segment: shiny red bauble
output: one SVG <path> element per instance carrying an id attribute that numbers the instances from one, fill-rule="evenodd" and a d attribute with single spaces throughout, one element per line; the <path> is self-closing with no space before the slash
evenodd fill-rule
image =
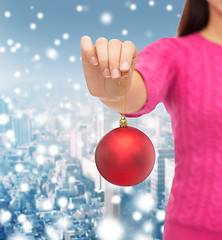
<path id="1" fill-rule="evenodd" d="M 101 176 L 109 182 L 115 185 L 122 186 L 131 186 L 136 185 L 140 183 L 146 179 L 151 173 L 155 163 L 155 150 L 153 145 L 151 141 L 147 135 L 138 129 L 130 126 L 124 127 L 119 127 L 112 130 L 105 135 L 99 142 L 96 148 L 95 155 L 95 160 L 96 166 Z"/>

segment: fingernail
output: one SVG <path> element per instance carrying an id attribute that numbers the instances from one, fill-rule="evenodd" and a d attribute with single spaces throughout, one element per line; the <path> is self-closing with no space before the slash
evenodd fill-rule
<path id="1" fill-rule="evenodd" d="M 120 69 L 114 69 L 112 72 L 112 78 L 116 78 L 120 76 L 121 74 L 119 70 Z"/>
<path id="2" fill-rule="evenodd" d="M 106 77 L 110 77 L 111 76 L 109 68 L 105 68 L 104 71 L 105 78 Z"/>
<path id="3" fill-rule="evenodd" d="M 123 62 L 121 67 L 123 71 L 124 70 L 128 70 L 129 66 L 128 62 Z"/>
<path id="4" fill-rule="evenodd" d="M 98 63 L 98 61 L 96 57 L 94 56 L 92 56 L 91 59 L 91 61 L 93 65 L 97 65 Z"/>

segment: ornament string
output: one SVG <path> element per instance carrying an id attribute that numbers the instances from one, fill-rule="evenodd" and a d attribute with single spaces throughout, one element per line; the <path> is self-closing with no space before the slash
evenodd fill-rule
<path id="1" fill-rule="evenodd" d="M 122 99 L 121 91 L 120 82 L 120 78 L 119 81 L 119 87 L 120 95 L 121 103 L 122 115 L 120 120 L 119 121 L 119 126 L 122 128 L 124 128 L 128 126 L 128 123 L 126 117 L 125 119 L 126 104 L 126 100 L 127 84 L 128 73 L 127 71 L 126 78 L 126 83 L 125 98 L 125 103 L 124 112 L 123 114 Z"/>
<path id="2" fill-rule="evenodd" d="M 126 104 L 126 99 L 127 85 L 128 72 L 127 71 L 126 78 L 126 84 L 125 97 L 125 101 L 124 112 L 123 114 L 122 100 L 121 90 L 120 83 L 120 78 L 119 81 L 119 88 L 120 94 L 121 102 L 122 116 L 124 120 L 125 118 Z"/>

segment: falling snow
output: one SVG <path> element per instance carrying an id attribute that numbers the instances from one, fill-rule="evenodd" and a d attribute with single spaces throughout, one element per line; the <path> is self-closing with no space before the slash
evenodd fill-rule
<path id="1" fill-rule="evenodd" d="M 46 55 L 49 59 L 53 60 L 57 60 L 59 56 L 58 52 L 53 48 L 50 47 L 46 49 Z"/>
<path id="2" fill-rule="evenodd" d="M 36 160 L 38 164 L 39 165 L 43 165 L 45 163 L 45 159 L 44 156 L 40 155 L 39 154 L 36 158 Z"/>
<path id="3" fill-rule="evenodd" d="M 98 235 L 101 239 L 108 240 L 114 240 L 121 239 L 124 233 L 123 227 L 120 222 L 114 219 L 110 218 L 104 218 L 99 224 L 98 228 L 97 229 Z"/>
<path id="4" fill-rule="evenodd" d="M 155 1 L 151 0 L 148 2 L 149 6 L 154 6 L 155 5 Z"/>
<path id="5" fill-rule="evenodd" d="M 44 18 L 44 14 L 40 12 L 40 13 L 37 14 L 37 18 L 41 20 L 42 19 Z"/>
<path id="6" fill-rule="evenodd" d="M 32 226 L 31 222 L 27 221 L 26 220 L 23 224 L 23 228 L 25 233 L 31 233 L 32 231 Z"/>
<path id="7" fill-rule="evenodd" d="M 8 130 L 6 133 L 6 137 L 10 139 L 13 139 L 15 135 L 15 132 L 12 130 Z"/>
<path id="8" fill-rule="evenodd" d="M 11 47 L 10 50 L 13 54 L 14 53 L 18 50 L 14 47 Z"/>
<path id="9" fill-rule="evenodd" d="M 59 46 L 61 43 L 62 42 L 58 39 L 55 39 L 54 41 L 54 45 Z"/>
<path id="10" fill-rule="evenodd" d="M 135 211 L 134 213 L 133 211 L 133 218 L 136 222 L 137 221 L 141 220 L 142 216 L 142 215 L 139 211 Z"/>
<path id="11" fill-rule="evenodd" d="M 8 45 L 11 46 L 13 45 L 14 41 L 12 39 L 8 39 L 7 42 Z"/>
<path id="12" fill-rule="evenodd" d="M 0 53 L 5 53 L 6 50 L 5 47 L 1 46 L 0 49 Z"/>
<path id="13" fill-rule="evenodd" d="M 25 169 L 24 168 L 22 164 L 16 164 L 15 167 L 15 171 L 17 172 L 21 172 Z"/>
<path id="14" fill-rule="evenodd" d="M 82 12 L 83 10 L 83 6 L 81 5 L 77 5 L 76 9 L 78 12 Z"/>
<path id="15" fill-rule="evenodd" d="M 46 86 L 48 89 L 52 89 L 53 85 L 51 82 L 48 82 L 46 85 Z"/>
<path id="16" fill-rule="evenodd" d="M 40 55 L 37 54 L 33 56 L 32 61 L 39 61 L 41 59 Z"/>
<path id="17" fill-rule="evenodd" d="M 147 233 L 152 233 L 154 227 L 151 221 L 146 221 L 143 225 L 143 230 Z"/>
<path id="18" fill-rule="evenodd" d="M 48 150 L 49 154 L 52 156 L 56 156 L 59 152 L 58 146 L 56 145 L 51 145 Z"/>
<path id="19" fill-rule="evenodd" d="M 131 10 L 134 11 L 137 9 L 137 5 L 135 4 L 131 4 L 130 7 Z"/>
<path id="20" fill-rule="evenodd" d="M 124 29 L 122 31 L 122 35 L 126 36 L 128 34 L 128 30 Z"/>
<path id="21" fill-rule="evenodd" d="M 1 209 L 0 212 L 0 221 L 2 225 L 3 223 L 3 225 L 10 221 L 10 220 L 12 216 L 11 212 L 6 210 Z"/>
<path id="22" fill-rule="evenodd" d="M 35 23 L 31 23 L 30 25 L 30 29 L 33 30 L 34 30 L 38 27 L 37 26 Z"/>
<path id="23" fill-rule="evenodd" d="M 15 88 L 14 91 L 15 94 L 20 94 L 21 93 L 21 89 L 19 88 Z"/>
<path id="24" fill-rule="evenodd" d="M 22 183 L 20 186 L 21 191 L 23 192 L 27 192 L 29 190 L 29 186 L 28 183 Z"/>
<path id="25" fill-rule="evenodd" d="M 75 56 L 70 56 L 69 59 L 70 62 L 75 62 L 76 60 Z"/>
<path id="26" fill-rule="evenodd" d="M 15 45 L 16 48 L 19 49 L 21 48 L 21 43 L 17 42 Z"/>
<path id="27" fill-rule="evenodd" d="M 63 37 L 64 40 L 68 40 L 69 38 L 69 34 L 68 33 L 64 33 L 62 37 Z"/>
<path id="28" fill-rule="evenodd" d="M 168 11 L 172 11 L 173 7 L 171 4 L 168 4 L 166 7 L 167 12 Z"/>
<path id="29" fill-rule="evenodd" d="M 53 209 L 53 205 L 51 201 L 48 199 L 46 199 L 43 203 L 43 204 L 42 208 L 47 211 L 49 211 Z"/>
<path id="30" fill-rule="evenodd" d="M 4 114 L 0 114 L 0 125 L 4 125 L 8 123 L 9 121 L 9 116 L 7 114 L 3 113 Z"/>
<path id="31" fill-rule="evenodd" d="M 4 15 L 6 18 L 10 18 L 11 16 L 11 12 L 9 11 L 5 11 Z"/>
<path id="32" fill-rule="evenodd" d="M 103 22 L 101 23 L 106 25 L 109 24 L 112 22 L 113 18 L 111 13 L 105 12 L 106 13 L 102 13 L 101 17 L 100 15 L 100 21 Z"/>
<path id="33" fill-rule="evenodd" d="M 74 90 L 79 90 L 80 88 L 80 84 L 77 84 L 77 83 L 73 85 Z"/>
<path id="34" fill-rule="evenodd" d="M 61 208 L 65 208 L 68 204 L 68 202 L 67 198 L 63 197 L 61 197 L 58 201 L 58 203 Z"/>
<path id="35" fill-rule="evenodd" d="M 26 216 L 24 214 L 20 214 L 18 217 L 18 221 L 21 223 L 24 223 L 26 220 Z"/>

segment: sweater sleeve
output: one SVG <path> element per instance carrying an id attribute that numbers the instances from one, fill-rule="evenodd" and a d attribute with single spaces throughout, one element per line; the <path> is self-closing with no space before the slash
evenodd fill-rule
<path id="1" fill-rule="evenodd" d="M 175 76 L 176 71 L 176 67 L 175 54 L 176 51 L 174 43 L 175 38 L 162 38 L 154 42 L 153 42 L 142 49 L 138 54 L 137 58 L 137 62 L 135 66 L 135 70 L 139 72 L 142 76 L 145 82 L 148 97 L 147 101 L 143 107 L 139 110 L 135 112 L 125 114 L 126 117 L 138 117 L 143 115 L 149 113 L 155 109 L 158 103 L 162 102 L 164 103 L 167 99 L 167 94 L 171 84 L 172 84 Z M 117 112 L 121 115 L 123 113 Z"/>

